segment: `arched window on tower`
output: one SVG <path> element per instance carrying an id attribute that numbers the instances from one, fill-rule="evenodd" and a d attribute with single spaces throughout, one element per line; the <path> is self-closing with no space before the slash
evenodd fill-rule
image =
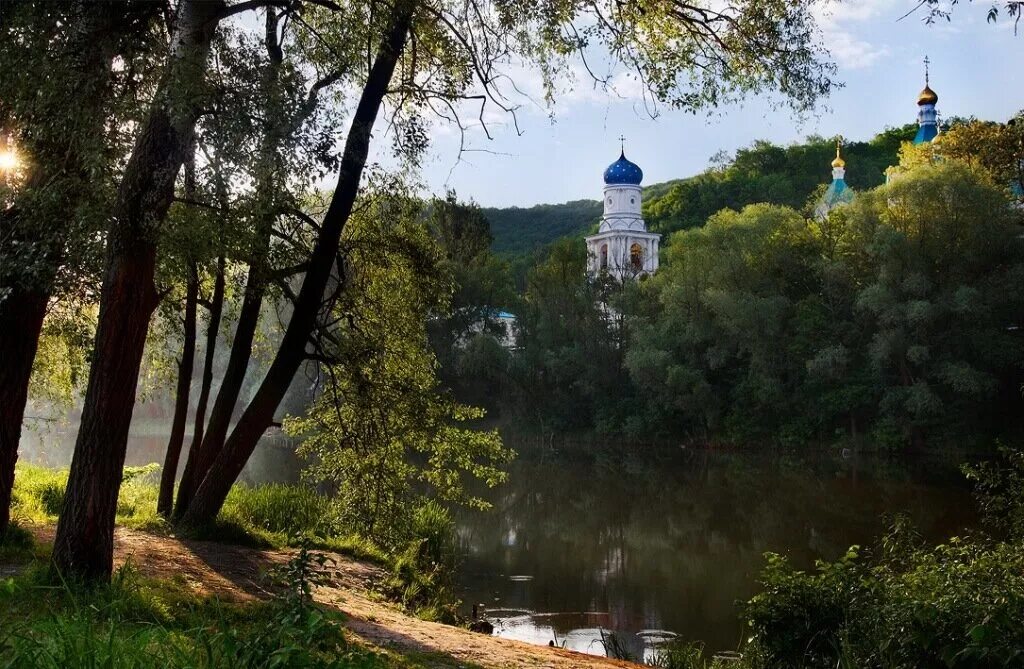
<path id="1" fill-rule="evenodd" d="M 608 266 L 608 244 L 603 244 L 600 248 L 600 256 L 599 261 L 601 270 L 607 270 Z"/>
<path id="2" fill-rule="evenodd" d="M 639 243 L 633 243 L 630 248 L 630 261 L 633 271 L 641 271 L 643 268 L 643 249 Z"/>

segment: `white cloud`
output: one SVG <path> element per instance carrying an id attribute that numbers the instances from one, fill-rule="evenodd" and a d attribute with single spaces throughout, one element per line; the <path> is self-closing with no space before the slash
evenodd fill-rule
<path id="1" fill-rule="evenodd" d="M 887 13 L 893 14 L 894 19 L 906 11 L 903 7 L 907 6 L 906 0 L 829 0 L 815 6 L 813 13 L 818 24 L 826 33 L 839 29 L 851 23 L 867 21 Z"/>
<path id="2" fill-rule="evenodd" d="M 831 53 L 840 67 L 847 69 L 858 69 L 870 67 L 879 60 L 890 55 L 888 46 L 876 44 L 854 37 L 851 33 L 842 31 L 826 33 L 826 42 Z"/>
<path id="3" fill-rule="evenodd" d="M 869 41 L 858 36 L 857 32 L 858 25 L 889 15 L 893 21 L 906 12 L 908 7 L 907 0 L 829 0 L 816 6 L 813 11 L 817 22 L 822 31 L 825 43 L 840 67 L 846 69 L 859 69 L 869 67 L 891 53 L 887 46 Z"/>

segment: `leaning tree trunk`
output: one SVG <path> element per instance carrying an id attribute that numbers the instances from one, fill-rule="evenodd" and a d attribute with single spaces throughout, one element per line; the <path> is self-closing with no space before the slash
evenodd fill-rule
<path id="1" fill-rule="evenodd" d="M 339 170 L 338 183 L 323 222 L 289 323 L 277 353 L 264 379 L 199 486 L 191 503 L 182 516 L 183 525 L 199 526 L 211 522 L 217 515 L 228 493 L 265 431 L 273 423 L 273 416 L 306 355 L 306 347 L 317 320 L 323 297 L 339 247 L 342 233 L 352 211 L 367 158 L 372 130 L 397 63 L 408 39 L 415 3 L 411 0 L 400 0 L 393 7 L 388 31 L 379 47 L 350 126 Z"/>
<path id="2" fill-rule="evenodd" d="M 189 482 L 195 469 L 195 459 L 205 439 L 206 417 L 213 380 L 213 367 L 215 362 L 218 336 L 222 319 L 225 295 L 226 261 L 223 236 L 221 235 L 220 243 L 221 249 L 218 259 L 213 293 L 209 306 L 209 321 L 206 334 L 205 358 L 200 393 L 196 409 L 192 439 L 183 473 L 179 485 L 179 500 L 184 493 L 190 500 L 193 487 Z M 228 200 L 226 185 L 223 179 L 219 154 L 213 161 L 219 205 L 222 212 L 228 211 Z M 176 518 L 177 510 L 181 508 L 179 501 L 174 507 Z"/>
<path id="3" fill-rule="evenodd" d="M 176 177 L 192 144 L 200 101 L 195 89 L 205 76 L 207 58 L 223 3 L 215 0 L 183 0 L 178 7 L 177 23 L 166 72 L 138 136 L 120 184 L 107 246 L 107 267 L 101 293 L 99 320 L 82 416 L 52 554 L 53 568 L 64 574 L 88 580 L 108 580 L 112 570 L 114 520 L 138 378 L 149 321 L 159 299 L 154 284 L 157 232 L 172 201 Z"/>
<path id="4" fill-rule="evenodd" d="M 193 264 L 189 271 L 186 290 L 184 315 L 182 355 L 179 361 L 175 405 L 171 430 L 162 471 L 157 506 L 157 513 L 164 517 L 169 517 L 173 503 L 173 492 L 181 450 L 183 444 L 189 406 L 191 384 L 195 360 L 197 307 L 199 288 L 198 268 Z"/>
<path id="5" fill-rule="evenodd" d="M 222 317 L 225 292 L 225 258 L 222 254 L 218 260 L 213 297 L 210 304 L 205 351 L 205 356 L 200 393 L 197 403 L 192 439 L 186 464 L 179 486 L 179 501 L 183 488 L 191 488 L 185 483 L 195 466 L 194 457 L 205 440 L 206 417 L 213 380 L 213 368 L 216 356 L 218 334 Z"/>
<path id="6" fill-rule="evenodd" d="M 200 433 L 197 419 L 197 436 L 193 440 L 179 486 L 175 510 L 175 517 L 182 516 L 191 503 L 196 490 L 222 446 L 226 437 L 231 418 L 241 390 L 250 359 L 252 347 L 263 301 L 265 283 L 256 267 L 250 266 L 247 284 L 229 356 L 229 360 L 217 394 L 206 431 Z"/>
<path id="7" fill-rule="evenodd" d="M 283 138 L 289 133 L 291 124 L 288 119 L 274 112 L 275 106 L 279 109 L 281 98 L 278 90 L 283 55 L 278 36 L 278 14 L 269 10 L 266 14 L 265 44 L 268 52 L 268 63 L 262 74 L 261 97 L 267 105 L 267 121 L 258 153 L 259 166 L 256 192 L 259 209 L 255 233 L 248 260 L 249 268 L 243 300 L 227 365 L 215 402 L 207 431 L 193 442 L 179 488 L 175 513 L 178 518 L 187 510 L 197 489 L 223 446 L 250 362 L 252 346 L 260 317 L 268 281 L 269 258 L 273 228 L 276 218 L 273 201 L 274 182 L 280 168 L 278 155 Z"/>

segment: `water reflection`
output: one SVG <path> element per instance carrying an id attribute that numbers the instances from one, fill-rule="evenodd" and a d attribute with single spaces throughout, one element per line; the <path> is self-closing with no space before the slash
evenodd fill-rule
<path id="1" fill-rule="evenodd" d="M 585 652 L 603 654 L 602 636 L 613 630 L 634 656 L 649 655 L 669 631 L 689 640 L 701 640 L 713 651 L 737 648 L 743 633 L 737 602 L 753 595 L 765 551 L 781 552 L 808 568 L 816 558 L 837 558 L 850 544 L 868 544 L 884 530 L 886 513 L 905 512 L 917 522 L 924 536 L 937 541 L 974 523 L 974 513 L 967 488 L 957 470 L 957 458 L 905 461 L 877 457 L 825 458 L 814 460 L 675 450 L 620 457 L 591 453 L 524 455 L 513 465 L 509 483 L 491 494 L 493 513 L 464 515 L 460 520 L 460 537 L 465 559 L 460 575 L 464 602 L 484 604 L 496 625 L 496 634 L 540 644 L 553 643 Z"/>

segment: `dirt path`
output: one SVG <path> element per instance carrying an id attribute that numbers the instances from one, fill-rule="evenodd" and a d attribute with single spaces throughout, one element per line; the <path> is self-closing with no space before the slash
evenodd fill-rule
<path id="1" fill-rule="evenodd" d="M 635 668 L 639 665 L 475 633 L 461 628 L 421 620 L 403 613 L 398 606 L 376 600 L 371 594 L 371 585 L 386 575 L 378 567 L 330 552 L 336 563 L 337 578 L 330 587 L 318 587 L 314 595 L 317 601 L 345 613 L 349 630 L 369 645 L 424 657 L 451 657 L 455 664 L 438 659 L 438 666 L 459 666 L 463 663 L 490 669 L 575 668 L 606 669 L 610 667 Z M 291 551 L 261 550 L 206 541 L 183 540 L 119 528 L 115 532 L 115 564 L 120 565 L 129 559 L 143 575 L 165 578 L 181 578 L 195 591 L 233 601 L 269 598 L 265 575 L 269 569 L 290 559 Z M 34 532 L 40 542 L 52 542 L 53 528 L 37 528 Z"/>

